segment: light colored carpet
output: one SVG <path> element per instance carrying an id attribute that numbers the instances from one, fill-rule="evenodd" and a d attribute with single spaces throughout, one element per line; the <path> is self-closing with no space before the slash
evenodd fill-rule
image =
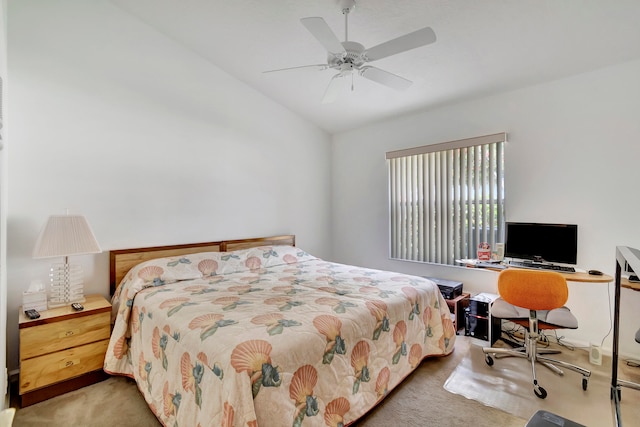
<path id="1" fill-rule="evenodd" d="M 22 409 L 18 409 L 14 418 L 13 427 L 34 427 L 38 426 L 57 427 L 103 427 L 120 426 L 157 427 L 161 425 L 146 404 L 134 381 L 124 377 L 112 377 L 104 381 L 53 398 Z"/>
<path id="2" fill-rule="evenodd" d="M 411 376 L 389 394 L 381 403 L 362 419 L 353 426 L 359 427 L 404 426 L 427 427 L 457 427 L 461 426 L 486 427 L 522 427 L 530 416 L 524 419 L 446 391 L 443 386 L 448 377 L 463 360 L 468 357 L 470 345 L 473 339 L 458 335 L 454 353 L 448 356 L 425 360 Z"/>
<path id="3" fill-rule="evenodd" d="M 491 368 L 485 362 L 483 353 L 479 344 L 470 346 L 468 356 L 463 359 L 445 383 L 445 389 L 449 391 L 523 418 L 528 418 L 540 408 L 571 420 L 589 426 L 602 426 L 613 425 L 613 415 L 610 398 L 610 358 L 602 367 L 589 364 L 587 351 L 578 349 L 573 351 L 565 349 L 561 354 L 549 356 L 576 364 L 592 371 L 587 390 L 582 391 L 582 375 L 565 369 L 565 375 L 560 377 L 542 365 L 536 364 L 536 371 L 539 383 L 549 393 L 546 399 L 537 398 L 533 392 L 530 362 L 524 359 L 513 357 L 494 359 L 494 364 Z M 623 390 L 622 409 L 622 418 L 626 425 L 639 425 L 640 413 L 640 392 L 627 389 Z M 625 374 L 633 372 L 626 366 L 620 370 Z"/>
<path id="4" fill-rule="evenodd" d="M 468 366 L 472 368 L 469 375 L 476 379 L 475 369 L 484 370 L 486 366 L 483 357 L 473 345 L 481 342 L 459 335 L 454 353 L 446 357 L 428 359 L 380 404 L 353 426 L 360 427 L 399 426 L 442 427 L 473 426 L 478 427 L 522 427 L 528 418 L 539 409 L 549 409 L 544 406 L 546 401 L 559 400 L 561 383 L 569 383 L 570 394 L 580 396 L 582 392 L 579 375 L 569 372 L 565 378 L 553 377 L 545 387 L 549 392 L 549 396 L 544 402 L 534 396 L 529 386 L 524 387 L 526 398 L 532 402 L 530 409 L 523 410 L 519 416 L 445 390 L 444 385 L 448 378 L 458 376 L 458 367 Z M 161 425 L 149 409 L 133 381 L 122 377 L 112 377 L 105 381 L 48 400 L 17 411 L 13 427 L 43 426 L 57 427 L 68 426 L 127 426 L 156 427 Z M 607 419 L 606 423 L 588 422 L 589 426 L 612 426 L 607 385 L 601 391 L 592 377 L 587 394 L 607 407 L 600 419 Z M 629 390 L 623 392 L 623 420 L 634 412 L 629 406 L 639 407 L 640 392 Z M 488 385 L 486 376 L 477 386 L 488 395 L 501 394 L 495 388 L 495 371 Z M 603 367 L 604 372 L 609 369 L 601 382 L 607 382 L 610 368 Z M 524 372 L 527 368 L 521 364 L 515 372 Z M 570 418 L 574 415 L 561 411 L 560 415 Z M 503 359 L 495 364 L 504 362 L 509 359 Z M 518 361 L 527 365 L 523 359 Z"/>
<path id="5" fill-rule="evenodd" d="M 446 357 L 428 359 L 381 403 L 362 419 L 353 425 L 359 427 L 401 426 L 440 427 L 454 427 L 467 425 L 477 427 L 522 427 L 526 420 L 448 392 L 443 388 L 444 382 L 468 353 L 470 339 L 459 335 L 454 353 Z M 127 426 L 156 427 L 161 425 L 150 411 L 133 381 L 122 377 L 113 377 L 100 383 L 18 410 L 14 422 L 14 427 L 38 427 L 45 425 L 49 427 L 78 426 Z"/>

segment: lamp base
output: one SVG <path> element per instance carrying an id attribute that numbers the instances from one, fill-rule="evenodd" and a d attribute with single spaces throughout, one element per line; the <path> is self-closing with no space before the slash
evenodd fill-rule
<path id="1" fill-rule="evenodd" d="M 48 301 L 48 308 L 55 308 L 69 305 L 75 302 L 81 303 L 86 301 L 83 294 L 83 282 L 82 278 L 83 274 L 82 269 L 79 265 L 73 265 L 66 263 L 62 264 L 54 264 L 50 271 L 51 289 Z"/>
<path id="2" fill-rule="evenodd" d="M 86 300 L 83 295 L 79 297 L 76 297 L 67 301 L 64 301 L 49 299 L 47 303 L 48 309 L 56 308 L 70 305 L 77 302 L 80 303 L 84 303 Z"/>

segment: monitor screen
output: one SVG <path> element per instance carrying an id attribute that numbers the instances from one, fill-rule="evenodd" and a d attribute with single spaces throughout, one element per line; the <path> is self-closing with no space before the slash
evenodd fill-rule
<path id="1" fill-rule="evenodd" d="M 577 264 L 577 225 L 565 224 L 550 224 L 534 223 L 506 222 L 505 257 L 570 264 Z"/>

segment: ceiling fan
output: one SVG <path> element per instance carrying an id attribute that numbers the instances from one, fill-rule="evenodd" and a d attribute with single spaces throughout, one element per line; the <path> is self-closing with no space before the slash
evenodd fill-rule
<path id="1" fill-rule="evenodd" d="M 345 17 L 345 41 L 341 43 L 322 17 L 301 18 L 301 22 L 307 29 L 327 50 L 328 56 L 326 64 L 307 65 L 264 71 L 265 73 L 306 68 L 316 68 L 320 70 L 333 69 L 339 71 L 331 79 L 323 97 L 323 104 L 334 102 L 340 90 L 342 79 L 351 76 L 351 90 L 353 90 L 353 77 L 354 73 L 375 82 L 397 90 L 405 90 L 413 83 L 409 80 L 376 67 L 368 65 L 367 63 L 436 42 L 436 35 L 429 26 L 366 49 L 362 44 L 348 40 L 348 15 L 356 6 L 356 0 L 340 0 L 340 8 Z"/>

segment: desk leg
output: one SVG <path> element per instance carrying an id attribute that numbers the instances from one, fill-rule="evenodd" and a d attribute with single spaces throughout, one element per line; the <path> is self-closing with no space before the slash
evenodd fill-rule
<path id="1" fill-rule="evenodd" d="M 621 266 L 619 262 L 616 262 L 614 302 L 613 349 L 612 358 L 611 394 L 610 399 L 619 400 L 619 396 L 616 396 L 619 392 L 617 377 L 618 376 L 619 334 L 620 299 L 621 293 Z"/>

